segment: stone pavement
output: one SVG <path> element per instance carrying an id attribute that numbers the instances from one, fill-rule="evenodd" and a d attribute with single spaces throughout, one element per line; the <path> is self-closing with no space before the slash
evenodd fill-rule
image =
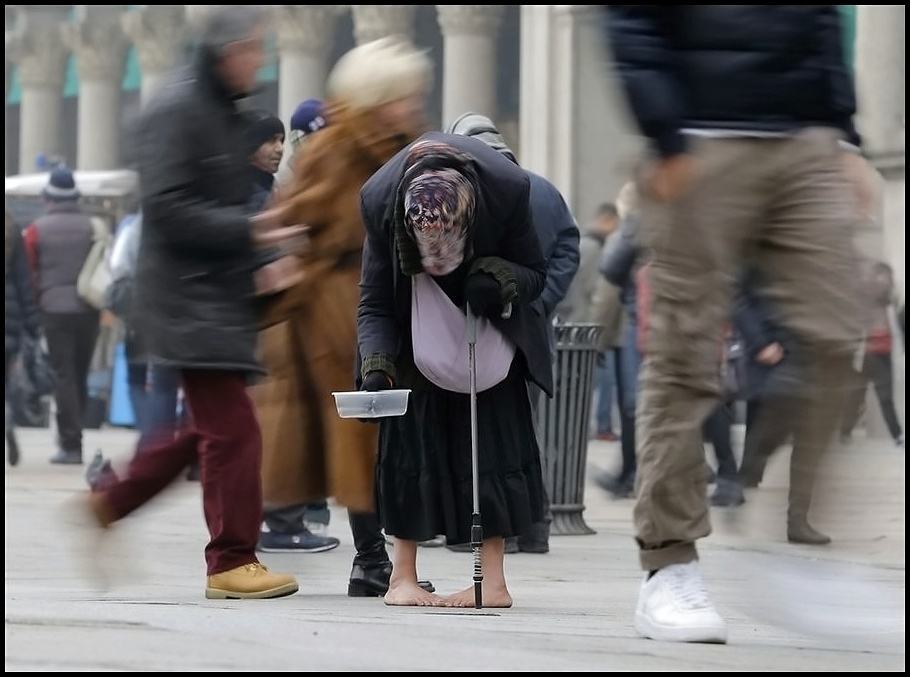
<path id="1" fill-rule="evenodd" d="M 342 539 L 341 547 L 327 554 L 263 556 L 274 569 L 296 573 L 302 588 L 296 596 L 270 601 L 210 601 L 203 598 L 205 533 L 198 485 L 181 481 L 158 501 L 122 523 L 106 559 L 122 580 L 108 592 L 93 591 L 82 578 L 69 543 L 84 536 L 62 510 L 65 500 L 83 487 L 82 469 L 50 466 L 50 432 L 19 431 L 24 458 L 20 467 L 5 469 L 5 653 L 7 670 L 529 670 L 903 670 L 905 665 L 904 452 L 884 442 L 862 440 L 830 457 L 813 523 L 835 539 L 829 547 L 796 546 L 785 543 L 787 454 L 772 460 L 764 486 L 749 493 L 741 510 L 713 510 L 714 533 L 701 546 L 703 568 L 711 595 L 730 625 L 730 643 L 725 646 L 664 644 L 639 638 L 630 624 L 640 579 L 631 527 L 632 501 L 611 501 L 592 484 L 586 489 L 587 519 L 597 535 L 553 538 L 550 555 L 509 555 L 506 566 L 516 607 L 505 611 L 389 609 L 378 599 L 349 599 L 344 595 L 353 549 L 343 510 L 333 510 L 332 533 Z M 420 550 L 421 572 L 445 594 L 470 584 L 471 557 L 438 549 Z M 87 451 L 100 447 L 116 458 L 128 458 L 134 434 L 117 430 L 87 433 Z M 591 443 L 590 467 L 610 467 L 618 461 L 617 444 Z"/>

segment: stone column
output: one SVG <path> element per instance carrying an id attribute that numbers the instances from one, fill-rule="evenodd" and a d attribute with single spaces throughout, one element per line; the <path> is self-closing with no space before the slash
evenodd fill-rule
<path id="1" fill-rule="evenodd" d="M 905 147 L 905 66 L 904 62 L 905 6 L 875 5 L 858 5 L 857 9 L 855 74 L 859 103 L 859 122 L 864 142 L 864 149 L 869 158 L 880 158 L 884 156 L 903 156 Z"/>
<path id="2" fill-rule="evenodd" d="M 5 6 L 5 39 L 6 43 L 5 60 L 5 92 L 4 97 L 8 97 L 10 82 L 11 70 L 13 62 L 11 58 L 10 49 L 15 40 L 14 39 L 17 15 L 15 8 L 11 6 Z"/>
<path id="3" fill-rule="evenodd" d="M 66 51 L 59 38 L 60 25 L 66 18 L 66 6 L 19 6 L 15 31 L 7 36 L 7 54 L 11 61 L 17 64 L 22 92 L 20 111 L 20 144 L 19 173 L 36 172 L 38 154 L 54 155 L 60 152 L 61 112 Z"/>
<path id="4" fill-rule="evenodd" d="M 7 45 L 5 55 L 5 82 L 4 99 L 6 100 L 8 96 L 12 63 L 10 56 L 10 51 L 9 47 L 10 41 L 8 37 L 6 41 Z M 4 150 L 5 156 L 4 160 L 5 170 L 5 176 L 9 176 L 9 160 L 7 144 L 4 142 Z M 10 23 L 9 18 L 6 23 Z"/>
<path id="5" fill-rule="evenodd" d="M 121 18 L 122 29 L 129 40 L 135 45 L 141 69 L 141 83 L 140 98 L 143 107 L 176 63 L 184 49 L 187 33 L 187 16 L 183 5 L 146 5 L 125 13 Z"/>
<path id="6" fill-rule="evenodd" d="M 904 199 L 905 177 L 905 103 L 904 28 L 905 10 L 904 6 L 862 5 L 857 7 L 855 74 L 858 100 L 857 126 L 863 139 L 863 152 L 884 178 L 880 224 L 882 228 L 881 239 L 875 242 L 870 253 L 892 253 L 892 261 L 902 289 L 904 278 Z"/>
<path id="7" fill-rule="evenodd" d="M 470 111 L 486 115 L 495 121 L 496 115 L 496 38 L 502 21 L 504 7 L 500 5 L 437 5 L 438 19 L 444 38 L 443 99 L 443 126 L 447 126 L 463 113 Z"/>
<path id="8" fill-rule="evenodd" d="M 281 5 L 275 9 L 275 26 L 278 39 L 279 61 L 279 114 L 287 125 L 297 105 L 307 98 L 323 98 L 328 66 L 327 62 L 328 50 L 332 42 L 333 31 L 338 12 L 336 6 L 324 5 L 303 6 L 295 5 Z"/>
<path id="9" fill-rule="evenodd" d="M 62 32 L 64 41 L 75 54 L 80 82 L 77 142 L 78 154 L 77 168 L 81 170 L 99 170 L 116 168 L 119 164 L 120 116 L 120 96 L 126 47 L 126 41 L 121 29 L 120 18 L 126 6 L 84 6 L 77 6 L 77 16 L 75 21 L 64 26 Z"/>
<path id="10" fill-rule="evenodd" d="M 888 5 L 858 5 L 856 18 L 855 73 L 858 101 L 857 125 L 863 140 L 863 152 L 882 177 L 880 185 L 881 197 L 876 222 L 869 227 L 859 229 L 860 249 L 865 255 L 889 263 L 894 270 L 896 291 L 901 299 L 905 299 L 905 57 L 905 7 Z M 894 362 L 894 396 L 899 419 L 903 420 L 905 386 L 904 353 L 896 336 Z M 866 401 L 866 426 L 869 436 L 887 439 L 888 432 L 880 413 L 878 402 L 870 387 Z"/>
<path id="11" fill-rule="evenodd" d="M 416 6 L 408 5 L 351 5 L 354 24 L 355 40 L 358 45 L 384 37 L 393 36 L 399 36 L 410 41 L 413 39 Z"/>
<path id="12" fill-rule="evenodd" d="M 599 6 L 573 5 L 523 5 L 521 9 L 521 35 L 520 160 L 523 166 L 548 178 L 560 189 L 582 228 L 593 215 L 598 204 L 614 200 L 620 188 L 627 180 L 640 155 L 641 143 L 604 42 Z"/>

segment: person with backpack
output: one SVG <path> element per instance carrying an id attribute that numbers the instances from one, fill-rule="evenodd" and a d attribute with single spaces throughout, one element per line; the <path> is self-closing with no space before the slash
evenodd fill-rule
<path id="1" fill-rule="evenodd" d="M 95 248 L 98 228 L 91 217 L 83 212 L 78 202 L 80 195 L 71 170 L 62 167 L 54 170 L 43 193 L 47 206 L 47 214 L 39 218 L 26 229 L 24 236 L 52 366 L 56 376 L 55 397 L 57 412 L 58 451 L 49 461 L 56 464 L 81 465 L 83 461 L 82 439 L 83 415 L 87 399 L 87 376 L 99 330 L 99 308 L 92 305 L 80 295 L 79 284 L 86 263 Z"/>

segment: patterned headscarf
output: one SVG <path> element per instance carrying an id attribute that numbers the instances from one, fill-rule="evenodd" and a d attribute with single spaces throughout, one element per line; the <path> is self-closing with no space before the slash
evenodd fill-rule
<path id="1" fill-rule="evenodd" d="M 437 276 L 445 275 L 454 271 L 469 255 L 469 242 L 474 220 L 476 188 L 477 182 L 471 159 L 446 144 L 432 141 L 421 141 L 412 147 L 408 156 L 404 176 L 399 186 L 396 214 L 396 237 L 403 273 L 412 275 L 422 272 Z"/>

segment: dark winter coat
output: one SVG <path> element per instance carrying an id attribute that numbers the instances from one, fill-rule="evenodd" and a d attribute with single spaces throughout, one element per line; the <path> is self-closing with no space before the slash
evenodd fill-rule
<path id="1" fill-rule="evenodd" d="M 213 57 L 202 51 L 193 67 L 174 77 L 152 102 L 143 119 L 140 131 L 139 164 L 144 218 L 137 279 L 137 299 L 144 311 L 142 326 L 152 358 L 180 367 L 246 371 L 259 369 L 254 354 L 258 328 L 254 300 L 252 231 L 246 206 L 252 191 L 248 159 L 243 141 L 245 121 L 234 100 L 215 74 Z"/>
<path id="2" fill-rule="evenodd" d="M 471 138 L 433 132 L 425 135 L 421 139 L 443 142 L 472 157 L 479 184 L 472 237 L 474 260 L 484 257 L 496 257 L 508 263 L 502 273 L 517 283 L 518 296 L 509 319 L 495 318 L 492 323 L 515 344 L 527 365 L 527 376 L 548 393 L 552 393 L 552 367 L 545 318 L 532 307 L 545 286 L 546 264 L 530 215 L 529 200 L 529 180 L 525 171 L 482 142 Z M 363 218 L 367 233 L 364 255 L 358 322 L 359 348 L 367 371 L 370 364 L 377 368 L 397 360 L 403 339 L 409 336 L 411 305 L 411 279 L 402 273 L 395 241 L 393 218 L 398 187 L 404 172 L 409 147 L 394 157 L 368 181 L 361 192 Z"/>
<path id="3" fill-rule="evenodd" d="M 856 106 L 852 77 L 846 63 L 839 9 L 834 5 L 610 5 L 608 19 L 610 38 L 621 78 L 640 127 L 664 157 L 685 151 L 684 128 L 788 133 L 812 126 L 838 127 L 853 144 L 860 141 L 852 122 Z"/>

